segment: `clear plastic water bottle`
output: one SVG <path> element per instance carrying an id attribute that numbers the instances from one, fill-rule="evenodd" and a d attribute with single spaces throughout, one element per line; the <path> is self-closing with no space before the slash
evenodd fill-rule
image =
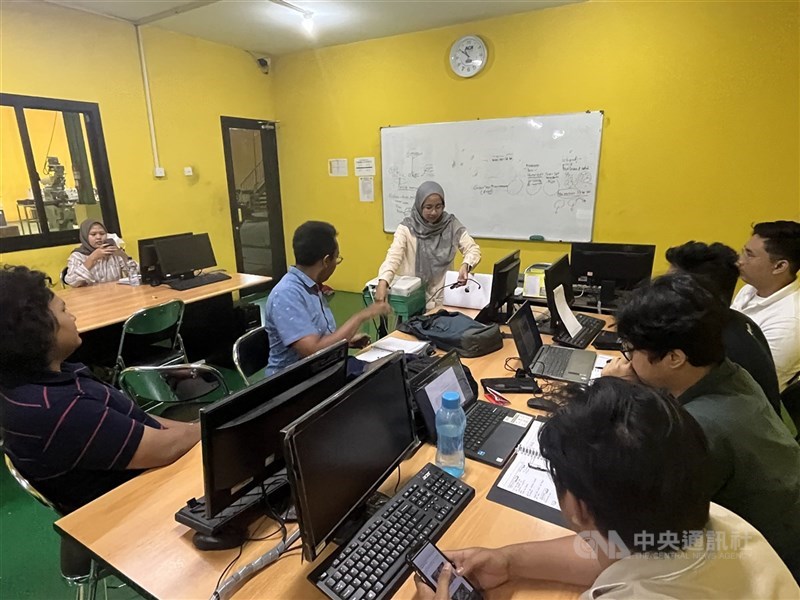
<path id="1" fill-rule="evenodd" d="M 138 265 L 134 262 L 130 262 L 128 266 L 128 272 L 129 282 L 131 286 L 136 286 L 140 285 L 142 280 Z"/>
<path id="2" fill-rule="evenodd" d="M 461 398 L 459 392 L 447 391 L 442 394 L 442 404 L 436 415 L 437 446 L 436 465 L 455 477 L 461 478 L 465 469 L 464 442 L 464 435 L 466 423 L 466 417 L 461 405 Z"/>

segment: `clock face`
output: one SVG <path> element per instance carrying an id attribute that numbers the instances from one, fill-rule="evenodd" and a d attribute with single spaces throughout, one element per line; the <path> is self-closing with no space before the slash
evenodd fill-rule
<path id="1" fill-rule="evenodd" d="M 485 67 L 488 57 L 486 45 L 480 37 L 472 35 L 468 35 L 461 38 L 455 42 L 451 48 L 450 55 L 450 64 L 453 71 L 456 75 L 463 77 L 471 77 L 477 74 Z"/>

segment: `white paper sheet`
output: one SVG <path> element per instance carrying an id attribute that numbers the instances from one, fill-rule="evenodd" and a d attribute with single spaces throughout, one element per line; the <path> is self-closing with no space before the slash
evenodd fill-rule
<path id="1" fill-rule="evenodd" d="M 447 271 L 445 277 L 444 304 L 450 306 L 466 308 L 481 309 L 489 303 L 492 281 L 492 276 L 488 274 L 471 273 L 470 277 L 479 283 L 480 287 L 473 281 L 469 281 L 466 286 L 456 288 L 451 290 L 449 286 L 457 282 L 458 278 L 458 271 Z"/>
<path id="2" fill-rule="evenodd" d="M 613 360 L 613 357 L 609 355 L 598 354 L 596 358 L 594 366 L 591 374 L 590 379 L 594 379 L 598 378 L 602 376 L 602 371 L 606 364 L 612 360 Z"/>
<path id="3" fill-rule="evenodd" d="M 354 159 L 354 174 L 357 176 L 376 176 L 375 157 L 358 157 Z"/>
<path id="4" fill-rule="evenodd" d="M 563 285 L 560 285 L 554 289 L 554 298 L 558 314 L 568 331 L 570 336 L 574 337 L 581 331 L 582 327 L 572 312 L 566 300 L 565 293 Z"/>
<path id="5" fill-rule="evenodd" d="M 518 445 L 516 451 L 522 458 L 526 458 L 530 464 L 540 469 L 547 470 L 547 463 L 540 453 L 538 438 L 540 430 L 544 422 L 539 420 L 536 420 Z"/>
<path id="6" fill-rule="evenodd" d="M 374 177 L 363 177 L 363 176 L 359 178 L 359 198 L 360 202 L 374 202 Z"/>
<path id="7" fill-rule="evenodd" d="M 556 489 L 549 472 L 533 468 L 528 465 L 528 458 L 521 454 L 517 454 L 499 482 L 498 487 L 554 509 L 560 510 Z"/>
<path id="8" fill-rule="evenodd" d="M 428 344 L 428 342 L 415 340 L 413 341 L 392 337 L 387 337 L 380 340 L 361 353 L 356 356 L 357 359 L 366 362 L 373 362 L 396 351 L 399 351 L 410 354 L 415 354 L 421 352 Z"/>

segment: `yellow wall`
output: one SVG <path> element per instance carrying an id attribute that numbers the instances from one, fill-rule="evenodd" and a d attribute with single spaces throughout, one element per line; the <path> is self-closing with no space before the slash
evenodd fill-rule
<path id="1" fill-rule="evenodd" d="M 99 103 L 122 232 L 130 252 L 136 255 L 136 239 L 183 230 L 209 231 L 219 264 L 231 270 L 235 268 L 220 121 L 221 115 L 274 120 L 272 79 L 262 74 L 251 57 L 241 50 L 154 28 L 143 28 L 161 162 L 168 175 L 163 181 L 154 178 L 142 82 L 133 26 L 38 2 L 2 3 L 0 19 L 0 88 L 3 92 Z M 0 261 L 40 268 L 56 279 L 68 256 L 69 247 L 5 253 Z M 183 166 L 193 166 L 196 176 L 189 178 L 183 176 Z M 6 191 L 3 185 L 3 200 L 7 204 Z M 68 165 L 66 153 L 60 162 Z M 2 140 L 5 152 L 6 134 Z"/>
<path id="2" fill-rule="evenodd" d="M 800 79 L 798 4 L 774 2 L 599 2 L 573 5 L 288 56 L 277 60 L 274 69 L 283 206 L 288 250 L 292 230 L 305 219 L 327 219 L 338 227 L 344 261 L 331 281 L 334 287 L 356 290 L 374 276 L 392 236 L 383 233 L 380 196 L 374 204 L 359 203 L 355 176 L 332 179 L 326 173 L 328 157 L 380 156 L 379 131 L 380 126 L 604 109 L 605 115 L 594 233 L 594 241 L 657 243 L 657 270 L 664 270 L 663 253 L 667 247 L 693 238 L 741 246 L 753 221 L 800 217 L 799 83 Z M 466 33 L 478 33 L 488 42 L 491 60 L 483 73 L 471 80 L 460 80 L 449 72 L 447 57 L 451 42 Z M 484 251 L 483 272 L 508 249 L 523 248 L 523 264 L 554 258 L 569 249 L 565 244 L 479 240 Z"/>

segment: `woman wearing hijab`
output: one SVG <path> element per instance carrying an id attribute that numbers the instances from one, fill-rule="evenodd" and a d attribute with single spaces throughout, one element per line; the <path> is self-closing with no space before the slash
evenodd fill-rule
<path id="1" fill-rule="evenodd" d="M 108 235 L 105 227 L 102 222 L 94 219 L 87 219 L 81 223 L 79 234 L 81 245 L 74 249 L 68 260 L 67 273 L 64 280 L 69 286 L 78 287 L 97 283 L 117 281 L 123 276 L 123 270 L 127 270 L 130 265 L 137 266 L 135 261 L 125 254 Z"/>
<path id="2" fill-rule="evenodd" d="M 397 276 L 407 275 L 420 277 L 426 289 L 427 308 L 442 304 L 445 274 L 453 263 L 458 248 L 465 258 L 459 270 L 458 283 L 466 284 L 469 272 L 479 263 L 481 256 L 480 248 L 461 223 L 454 215 L 444 211 L 445 197 L 442 187 L 436 182 L 428 181 L 419 186 L 412 211 L 398 226 L 393 241 L 379 270 L 379 281 L 374 300 L 381 302 L 386 300 L 390 282 Z"/>

